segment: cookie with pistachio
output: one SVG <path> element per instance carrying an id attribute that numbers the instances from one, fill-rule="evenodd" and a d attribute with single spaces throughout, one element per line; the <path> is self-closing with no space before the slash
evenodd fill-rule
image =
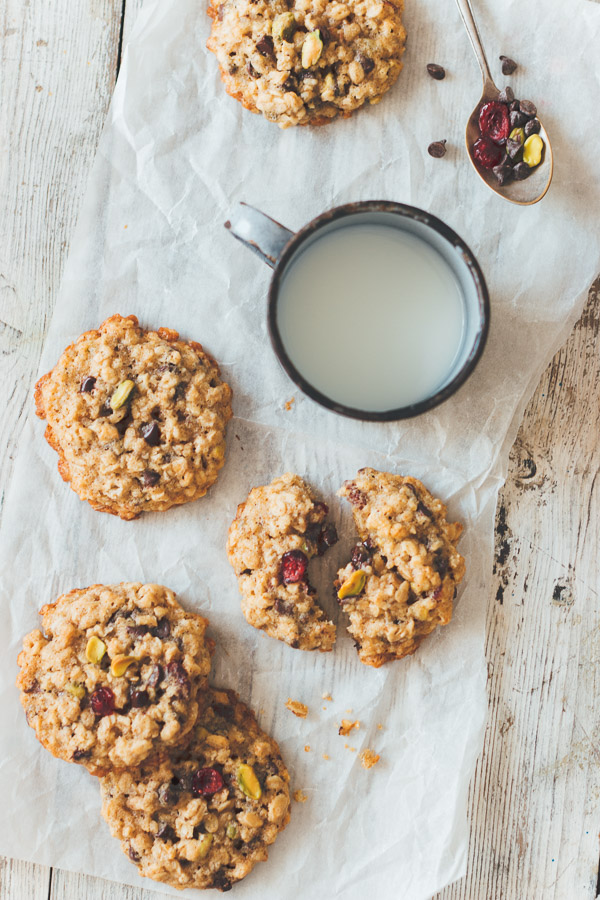
<path id="1" fill-rule="evenodd" d="M 238 506 L 236 517 L 230 526 L 227 544 L 228 558 L 237 576 L 242 599 L 242 610 L 249 624 L 297 649 L 330 651 L 335 641 L 336 629 L 316 601 L 316 593 L 308 581 L 308 567 L 310 558 L 323 553 L 338 540 L 334 525 L 325 523 L 329 507 L 316 499 L 308 485 L 298 475 L 287 473 L 265 486 L 253 488 L 246 501 Z"/>
<path id="2" fill-rule="evenodd" d="M 171 590 L 156 584 L 125 583 L 109 586 L 97 585 L 72 591 L 41 609 L 42 629 L 27 634 L 17 661 L 21 669 L 17 682 L 28 721 L 42 745 L 58 758 L 82 764 L 96 775 L 108 769 L 138 765 L 145 759 L 181 742 L 192 728 L 203 705 L 213 645 L 205 635 L 207 619 L 182 609 Z"/>
<path id="3" fill-rule="evenodd" d="M 113 836 L 120 840 L 124 851 L 137 866 L 141 875 L 181 888 L 216 888 L 224 892 L 250 872 L 256 863 L 267 859 L 269 846 L 290 820 L 289 776 L 276 742 L 261 730 L 252 711 L 242 703 L 233 691 L 213 689 L 207 695 L 205 708 L 193 730 L 186 750 L 171 752 L 158 761 L 145 763 L 134 769 L 106 774 L 101 780 L 103 803 L 102 811 Z"/>
<path id="4" fill-rule="evenodd" d="M 207 46 L 216 55 L 227 92 L 247 108 L 284 128 L 294 125 L 322 125 L 337 117 L 347 117 L 366 103 L 376 104 L 395 82 L 402 68 L 401 58 L 405 48 L 406 32 L 402 23 L 403 0 L 233 0 L 212 0 L 207 10 L 213 21 Z"/>
<path id="5" fill-rule="evenodd" d="M 164 328 L 153 331 L 141 328 L 135 316 L 113 315 L 96 330 L 86 332 L 64 351 L 54 368 L 37 382 L 35 393 L 36 415 L 47 420 L 45 438 L 59 456 L 59 473 L 75 492 L 95 509 L 132 520 L 145 511 L 161 510 L 202 497 L 216 480 L 225 456 L 225 427 L 232 414 L 230 388 L 221 378 L 218 365 L 197 342 L 180 340 L 178 332 Z"/>
<path id="6" fill-rule="evenodd" d="M 416 479 L 363 468 L 354 479 L 346 482 L 338 493 L 351 503 L 360 541 L 352 550 L 351 561 L 337 573 L 335 585 L 340 606 L 350 620 L 348 630 L 354 639 L 361 662 L 375 667 L 414 653 L 421 641 L 439 625 L 446 625 L 451 619 L 456 588 L 465 574 L 465 563 L 455 546 L 463 530 L 461 524 L 447 522 L 445 505 L 437 499 Z"/>

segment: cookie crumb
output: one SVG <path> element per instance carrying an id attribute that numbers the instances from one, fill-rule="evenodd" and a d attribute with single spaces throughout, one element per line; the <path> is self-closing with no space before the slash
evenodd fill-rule
<path id="1" fill-rule="evenodd" d="M 383 726 L 382 722 L 377 724 L 377 729 L 380 730 L 382 730 Z"/>
<path id="2" fill-rule="evenodd" d="M 286 410 L 286 411 L 290 411 L 295 401 L 295 397 L 292 397 L 291 399 L 285 402 L 284 406 Z"/>
<path id="3" fill-rule="evenodd" d="M 338 731 L 339 735 L 343 736 L 347 736 L 354 728 L 360 728 L 360 724 L 359 720 L 353 721 L 346 719 L 342 719 L 341 725 Z"/>
<path id="4" fill-rule="evenodd" d="M 330 756 L 329 755 L 324 753 L 323 755 L 323 759 L 325 760 L 329 760 L 330 758 Z"/>
<path id="5" fill-rule="evenodd" d="M 305 803 L 308 798 L 306 794 L 301 790 L 299 789 L 293 793 L 293 797 L 295 801 L 301 803 Z"/>
<path id="6" fill-rule="evenodd" d="M 365 769 L 369 769 L 376 765 L 380 759 L 380 756 L 369 749 L 366 749 L 360 753 L 361 764 Z"/>
<path id="7" fill-rule="evenodd" d="M 291 711 L 294 715 L 300 718 L 306 718 L 308 711 L 308 706 L 298 701 L 293 700 L 289 697 L 285 705 L 287 709 Z"/>
<path id="8" fill-rule="evenodd" d="M 310 752 L 311 748 L 310 745 L 305 745 L 304 749 L 306 753 L 307 752 Z"/>
<path id="9" fill-rule="evenodd" d="M 332 701 L 332 697 L 330 693 L 325 693 L 322 695 L 322 699 L 328 701 Z"/>

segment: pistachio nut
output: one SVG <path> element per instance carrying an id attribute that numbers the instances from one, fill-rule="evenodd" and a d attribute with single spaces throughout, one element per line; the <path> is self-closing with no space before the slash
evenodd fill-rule
<path id="1" fill-rule="evenodd" d="M 237 827 L 235 823 L 231 823 L 227 825 L 226 834 L 229 839 L 233 840 L 237 837 L 238 831 Z"/>
<path id="2" fill-rule="evenodd" d="M 99 664 L 103 657 L 106 651 L 106 646 L 102 640 L 95 636 L 91 636 L 87 642 L 85 654 L 88 662 L 95 664 Z"/>
<path id="3" fill-rule="evenodd" d="M 316 64 L 320 58 L 323 50 L 323 42 L 321 38 L 319 30 L 316 30 L 307 34 L 302 46 L 302 67 L 306 69 L 310 68 Z"/>
<path id="4" fill-rule="evenodd" d="M 135 387 L 134 381 L 128 379 L 119 384 L 119 385 L 114 392 L 110 400 L 110 406 L 113 411 L 116 411 L 124 406 L 128 402 Z"/>
<path id="5" fill-rule="evenodd" d="M 542 153 L 544 146 L 543 140 L 539 134 L 533 134 L 526 139 L 523 148 L 523 161 L 531 168 L 537 166 L 541 161 Z"/>
<path id="6" fill-rule="evenodd" d="M 85 688 L 81 683 L 68 682 L 65 686 L 65 691 L 79 699 L 83 699 L 86 693 Z"/>
<path id="7" fill-rule="evenodd" d="M 112 660 L 110 670 L 112 675 L 116 677 L 120 677 L 124 675 L 129 666 L 137 660 L 134 656 L 118 655 Z"/>
<path id="8" fill-rule="evenodd" d="M 243 764 L 238 768 L 237 777 L 238 783 L 243 793 L 252 799 L 257 800 L 262 796 L 262 790 L 259 782 L 254 770 L 250 765 Z"/>
<path id="9" fill-rule="evenodd" d="M 352 574 L 342 585 L 337 593 L 338 599 L 342 600 L 348 597 L 359 595 L 364 588 L 366 581 L 366 572 L 360 568 Z"/>
<path id="10" fill-rule="evenodd" d="M 272 35 L 275 40 L 282 41 L 291 41 L 296 29 L 296 22 L 293 12 L 285 12 L 276 16 L 273 21 L 272 28 Z"/>
<path id="11" fill-rule="evenodd" d="M 211 845 L 213 841 L 213 835 L 209 833 L 204 834 L 200 843 L 199 852 L 198 858 L 204 858 L 208 853 L 210 849 Z"/>
<path id="12" fill-rule="evenodd" d="M 525 135 L 523 127 L 514 127 L 510 133 L 509 138 L 510 140 L 514 140 L 519 141 L 523 145 L 525 141 Z"/>

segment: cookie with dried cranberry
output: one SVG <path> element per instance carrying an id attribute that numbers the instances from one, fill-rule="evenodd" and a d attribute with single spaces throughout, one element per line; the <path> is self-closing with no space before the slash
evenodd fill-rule
<path id="1" fill-rule="evenodd" d="M 97 585 L 72 591 L 41 609 L 42 629 L 26 635 L 18 661 L 21 671 L 17 681 L 28 722 L 43 746 L 58 758 L 82 764 L 94 774 L 110 769 L 138 765 L 143 760 L 183 741 L 196 722 L 207 687 L 212 643 L 205 635 L 207 619 L 185 611 L 167 588 L 154 584 L 126 583 L 109 586 Z"/>
<path id="2" fill-rule="evenodd" d="M 230 527 L 227 545 L 228 558 L 237 576 L 242 599 L 242 610 L 249 624 L 297 649 L 327 651 L 332 649 L 337 631 L 316 601 L 316 592 L 308 582 L 308 564 L 311 557 L 322 554 L 337 541 L 335 526 L 324 523 L 329 509 L 324 503 L 317 501 L 309 487 L 298 475 L 287 473 L 265 486 L 253 488 L 246 501 L 238 506 L 236 517 Z"/>
<path id="3" fill-rule="evenodd" d="M 339 493 L 351 503 L 360 541 L 354 548 L 348 565 L 338 571 L 335 585 L 340 606 L 350 619 L 348 630 L 354 639 L 362 662 L 375 667 L 414 653 L 421 641 L 439 625 L 446 625 L 451 619 L 456 588 L 464 576 L 465 562 L 455 547 L 463 529 L 459 523 L 449 523 L 446 518 L 447 509 L 441 500 L 434 498 L 418 479 L 363 468 L 354 479 L 345 483 Z"/>
<path id="4" fill-rule="evenodd" d="M 232 691 L 213 689 L 207 696 L 207 705 L 192 733 L 186 751 L 173 751 L 159 761 L 144 763 L 138 768 L 107 774 L 101 781 L 103 812 L 113 836 L 120 840 L 124 851 L 137 866 L 141 875 L 180 888 L 216 888 L 224 892 L 250 872 L 256 863 L 267 859 L 269 846 L 290 820 L 289 776 L 276 742 L 259 728 L 254 715 Z"/>
<path id="5" fill-rule="evenodd" d="M 222 381 L 217 363 L 196 342 L 180 340 L 177 332 L 162 327 L 155 331 L 141 329 L 135 316 L 113 315 L 96 330 L 87 332 L 64 351 L 54 369 L 39 380 L 35 389 L 36 414 L 48 422 L 44 437 L 59 456 L 59 473 L 75 492 L 95 509 L 132 520 L 145 511 L 161 510 L 202 497 L 216 480 L 225 456 L 225 427 L 232 414 L 230 387 Z"/>
<path id="6" fill-rule="evenodd" d="M 252 112 L 260 113 L 283 128 L 293 125 L 326 124 L 336 117 L 347 117 L 366 103 L 376 104 L 395 82 L 402 68 L 401 58 L 405 48 L 406 32 L 402 23 L 403 0 L 288 0 L 211 0 L 208 10 L 213 22 L 207 46 L 217 57 L 226 91 Z"/>

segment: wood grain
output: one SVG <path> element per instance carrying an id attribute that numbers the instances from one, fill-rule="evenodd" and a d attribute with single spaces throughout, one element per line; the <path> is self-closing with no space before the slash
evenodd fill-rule
<path id="1" fill-rule="evenodd" d="M 589 900 L 595 898 L 600 848 L 596 809 L 600 795 L 600 716 L 594 712 L 600 668 L 600 616 L 598 600 L 598 469 L 600 461 L 596 422 L 600 405 L 600 361 L 597 350 L 600 315 L 599 280 L 568 343 L 554 358 L 530 403 L 512 453 L 509 475 L 498 505 L 494 600 L 487 613 L 490 712 L 485 747 L 470 791 L 471 837 L 467 877 L 438 895 L 438 900 Z M 13 457 L 71 236 L 116 77 L 121 41 L 126 42 L 142 0 L 4 0 L 1 10 L 0 153 L 0 379 L 6 390 L 7 408 L 0 420 L 0 500 L 10 477 Z M 86 876 L 0 858 L 0 900 L 157 900 L 158 892 L 127 888 Z"/>

